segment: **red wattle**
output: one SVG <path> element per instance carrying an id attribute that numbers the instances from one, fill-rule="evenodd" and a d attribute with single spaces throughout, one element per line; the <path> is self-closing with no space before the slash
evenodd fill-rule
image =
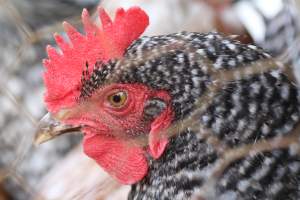
<path id="1" fill-rule="evenodd" d="M 125 184 L 133 184 L 143 179 L 143 177 L 147 174 L 148 168 L 147 161 L 145 157 L 145 151 L 140 147 L 134 146 L 130 146 L 123 141 L 110 137 L 99 134 L 85 134 L 83 143 L 84 151 L 89 157 L 93 159 L 107 172 L 112 176 L 116 178 L 120 183 Z"/>

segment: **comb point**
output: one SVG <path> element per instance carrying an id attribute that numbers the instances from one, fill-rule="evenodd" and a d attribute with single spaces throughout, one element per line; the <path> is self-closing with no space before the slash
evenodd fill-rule
<path id="1" fill-rule="evenodd" d="M 53 36 L 57 44 L 62 51 L 63 52 L 64 52 L 69 48 L 69 44 L 65 41 L 63 37 L 57 33 L 54 33 Z"/>
<path id="2" fill-rule="evenodd" d="M 84 30 L 87 35 L 88 36 L 89 36 L 95 33 L 96 31 L 97 33 L 97 28 L 92 22 L 90 18 L 90 15 L 87 9 L 84 9 L 82 13 L 82 21 L 84 28 Z"/>
<path id="3" fill-rule="evenodd" d="M 102 7 L 98 7 L 98 11 L 100 20 L 104 30 L 105 28 L 106 30 L 106 27 L 110 26 L 112 24 L 112 20 L 111 19 L 107 13 Z"/>
<path id="4" fill-rule="evenodd" d="M 76 30 L 76 28 L 67 22 L 63 22 L 63 25 L 64 29 L 68 36 L 70 40 L 73 45 L 73 46 L 77 46 L 76 45 L 81 43 L 83 39 L 83 35 L 81 33 Z"/>

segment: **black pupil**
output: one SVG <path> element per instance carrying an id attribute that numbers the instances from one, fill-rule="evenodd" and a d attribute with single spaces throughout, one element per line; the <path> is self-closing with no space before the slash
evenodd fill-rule
<path id="1" fill-rule="evenodd" d="M 116 103 L 120 103 L 121 101 L 121 95 L 119 94 L 117 94 L 113 96 L 113 101 Z"/>

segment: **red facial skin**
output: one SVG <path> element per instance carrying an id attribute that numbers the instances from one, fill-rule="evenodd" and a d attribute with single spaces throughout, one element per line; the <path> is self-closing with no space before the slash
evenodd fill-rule
<path id="1" fill-rule="evenodd" d="M 85 153 L 99 164 L 103 168 L 120 182 L 124 184 L 132 184 L 138 182 L 147 174 L 148 168 L 148 164 L 145 156 L 148 151 L 153 158 L 157 159 L 162 155 L 168 143 L 168 139 L 159 136 L 160 131 L 169 127 L 173 117 L 172 110 L 170 104 L 170 97 L 166 91 L 156 91 L 140 84 L 113 84 L 100 89 L 91 97 L 79 104 L 77 108 L 71 108 L 75 111 L 66 118 L 63 123 L 75 125 L 83 124 L 84 139 L 83 144 Z M 144 105 L 147 100 L 155 97 L 163 99 L 167 103 L 168 107 L 157 117 L 153 121 L 147 122 L 143 119 L 143 115 Z M 108 100 L 108 96 L 119 91 L 125 91 L 127 94 L 127 99 L 124 105 L 117 108 L 112 106 Z M 138 144 L 130 142 L 133 137 L 138 135 L 145 135 L 148 139 L 148 145 L 142 146 Z"/>

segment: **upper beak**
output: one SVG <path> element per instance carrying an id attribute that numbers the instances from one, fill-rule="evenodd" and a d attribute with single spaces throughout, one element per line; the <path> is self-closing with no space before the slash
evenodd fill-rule
<path id="1" fill-rule="evenodd" d="M 60 135 L 67 133 L 73 132 L 77 132 L 81 130 L 81 126 L 75 126 L 63 124 L 60 122 L 59 121 L 61 117 L 57 117 L 55 118 L 49 113 L 47 113 L 40 121 L 38 124 L 37 131 L 36 131 L 34 143 L 37 145 L 38 145 L 45 142 L 50 140 Z M 60 112 L 60 116 L 62 116 L 61 114 Z"/>

